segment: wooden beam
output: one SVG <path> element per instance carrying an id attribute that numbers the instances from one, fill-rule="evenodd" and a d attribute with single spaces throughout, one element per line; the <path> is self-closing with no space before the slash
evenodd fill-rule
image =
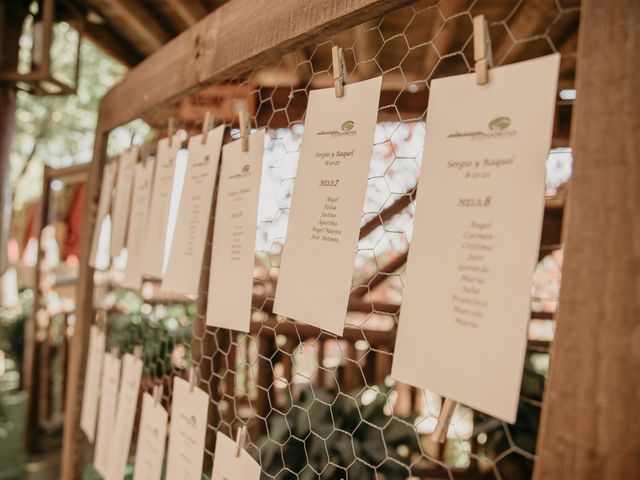
<path id="1" fill-rule="evenodd" d="M 84 22 L 82 34 L 109 55 L 126 66 L 132 67 L 138 64 L 145 57 L 132 46 L 110 27 L 104 25 L 100 25 L 89 22 Z M 73 27 L 76 22 L 72 22 Z"/>
<path id="2" fill-rule="evenodd" d="M 211 13 L 197 24 L 168 43 L 166 47 L 152 55 L 134 69 L 104 97 L 100 112 L 104 127 L 110 130 L 157 108 L 161 108 L 205 86 L 222 81 L 282 56 L 323 36 L 329 35 L 380 16 L 389 11 L 414 2 L 414 0 L 294 0 L 287 2 L 273 2 L 269 0 L 232 0 Z M 110 0 L 122 5 L 126 0 Z"/>
<path id="3" fill-rule="evenodd" d="M 201 1 L 202 0 L 168 0 L 169 4 L 179 17 L 190 27 L 194 25 L 206 15 L 207 11 Z"/>
<path id="4" fill-rule="evenodd" d="M 534 475 L 535 480 L 571 479 L 575 480 L 636 478 L 640 469 L 640 420 L 637 413 L 640 391 L 640 190 L 640 138 L 637 133 L 640 122 L 640 94 L 637 87 L 640 76 L 640 3 L 635 0 L 583 0 L 577 66 L 577 88 L 572 135 L 574 167 L 565 223 L 565 252 L 556 336 L 551 353 L 550 371 L 544 400 Z"/>
<path id="5" fill-rule="evenodd" d="M 140 5 L 137 0 L 106 0 L 115 14 L 123 20 L 135 35 L 142 40 L 149 50 L 151 52 L 158 50 L 169 41 L 170 36 L 159 22 L 149 11 L 149 9 Z"/>

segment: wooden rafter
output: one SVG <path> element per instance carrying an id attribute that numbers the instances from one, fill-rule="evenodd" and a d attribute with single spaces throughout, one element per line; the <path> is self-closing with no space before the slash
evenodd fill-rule
<path id="1" fill-rule="evenodd" d="M 195 24 L 207 14 L 207 10 L 202 3 L 201 0 L 167 0 L 169 4 L 176 13 L 184 22 L 184 23 L 190 27 Z"/>
<path id="2" fill-rule="evenodd" d="M 170 35 L 152 14 L 145 8 L 140 5 L 137 0 L 108 0 L 107 2 L 115 14 L 119 16 L 128 26 L 133 33 L 144 43 L 145 53 L 151 53 L 161 48 L 170 39 Z"/>

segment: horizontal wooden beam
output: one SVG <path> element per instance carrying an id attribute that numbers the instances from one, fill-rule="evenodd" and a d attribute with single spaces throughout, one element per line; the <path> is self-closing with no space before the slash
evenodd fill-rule
<path id="1" fill-rule="evenodd" d="M 206 16 L 207 12 L 201 0 L 168 0 L 168 2 L 171 7 L 187 26 L 191 27 L 204 17 Z"/>
<path id="2" fill-rule="evenodd" d="M 227 79 L 282 56 L 325 35 L 329 35 L 377 17 L 389 11 L 414 2 L 414 0 L 291 0 L 287 2 L 273 2 L 269 0 L 232 0 L 207 16 L 191 28 L 172 40 L 159 52 L 154 53 L 134 69 L 104 97 L 100 111 L 101 125 L 110 130 L 156 109 L 160 109 L 205 86 Z M 110 0 L 116 4 L 130 3 L 123 0 Z"/>
<path id="3" fill-rule="evenodd" d="M 135 35 L 143 41 L 149 52 L 155 51 L 161 48 L 170 39 L 170 35 L 158 21 L 149 11 L 149 9 L 140 5 L 137 0 L 108 0 L 108 3 L 114 13 L 123 20 Z"/>

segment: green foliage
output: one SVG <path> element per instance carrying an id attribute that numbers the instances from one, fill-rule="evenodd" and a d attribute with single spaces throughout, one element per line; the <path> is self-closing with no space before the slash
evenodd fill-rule
<path id="1" fill-rule="evenodd" d="M 89 41 L 84 40 L 81 49 L 81 68 L 77 95 L 61 96 L 33 96 L 23 92 L 18 92 L 15 130 L 11 154 L 11 178 L 13 186 L 26 174 L 16 193 L 18 204 L 38 194 L 41 182 L 37 181 L 43 164 L 60 167 L 91 161 L 98 106 L 103 95 L 122 78 L 127 69 L 109 57 Z M 55 25 L 55 38 L 51 51 L 55 75 L 56 66 L 65 66 L 58 68 L 65 80 L 69 77 L 68 66 L 74 62 L 77 34 L 66 22 Z M 20 42 L 24 51 L 31 48 L 31 37 L 28 25 Z M 26 59 L 22 58 L 23 69 Z"/>
<path id="2" fill-rule="evenodd" d="M 32 318 L 33 302 L 33 294 L 31 290 L 23 290 L 19 295 L 19 305 L 14 307 L 0 308 L 0 349 L 16 363 L 16 370 L 21 371 L 24 359 L 25 328 L 28 321 Z"/>
<path id="3" fill-rule="evenodd" d="M 351 480 L 361 480 L 375 478 L 376 473 L 381 478 L 407 478 L 411 472 L 409 465 L 411 454 L 420 451 L 419 441 L 413 423 L 415 417 L 403 418 L 387 416 L 384 412 L 389 391 L 386 385 L 347 393 L 329 391 L 316 388 L 303 391 L 299 398 L 290 404 L 287 412 L 272 411 L 268 419 L 268 433 L 259 443 L 258 457 L 265 472 L 279 480 L 299 479 L 303 480 L 347 478 Z"/>

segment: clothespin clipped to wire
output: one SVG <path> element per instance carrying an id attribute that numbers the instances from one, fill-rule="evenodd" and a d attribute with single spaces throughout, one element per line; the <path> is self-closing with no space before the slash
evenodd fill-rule
<path id="1" fill-rule="evenodd" d="M 169 146 L 173 146 L 172 145 L 173 138 L 177 130 L 177 121 L 175 117 L 171 116 L 168 120 L 168 129 L 167 127 Z"/>
<path id="2" fill-rule="evenodd" d="M 483 85 L 489 82 L 489 68 L 493 67 L 492 60 L 492 52 L 488 24 L 483 14 L 473 17 L 474 56 L 476 80 L 477 85 Z"/>
<path id="3" fill-rule="evenodd" d="M 435 430 L 434 431 L 431 436 L 432 440 L 442 444 L 446 440 L 449 427 L 453 414 L 457 405 L 457 402 L 451 399 L 447 398 L 443 400 L 443 401 Z"/>
<path id="4" fill-rule="evenodd" d="M 141 359 L 143 350 L 142 345 L 135 345 L 133 351 L 134 358 Z"/>
<path id="5" fill-rule="evenodd" d="M 194 389 L 198 384 L 198 372 L 194 365 L 189 368 L 189 375 L 190 393 L 192 393 Z"/>
<path id="6" fill-rule="evenodd" d="M 241 144 L 241 152 L 248 152 L 249 148 L 249 138 L 250 126 L 248 113 L 243 109 L 238 109 L 239 123 Z"/>
<path id="7" fill-rule="evenodd" d="M 207 111 L 203 122 L 201 144 L 203 145 L 205 144 L 207 139 L 208 133 L 213 127 L 214 123 L 214 117 L 211 111 Z"/>
<path id="8" fill-rule="evenodd" d="M 163 385 L 161 384 L 155 384 L 152 391 L 152 395 L 154 402 L 154 406 L 158 406 L 160 403 L 162 399 L 163 393 Z"/>
<path id="9" fill-rule="evenodd" d="M 247 432 L 247 428 L 244 424 L 242 427 L 238 429 L 236 437 L 236 442 L 235 457 L 238 458 L 240 457 L 242 449 L 244 448 L 246 442 Z"/>
<path id="10" fill-rule="evenodd" d="M 345 74 L 346 70 L 345 65 L 344 53 L 342 48 L 338 46 L 332 46 L 332 55 L 333 71 L 335 94 L 336 98 L 340 98 L 344 96 Z"/>
<path id="11" fill-rule="evenodd" d="M 103 332 L 106 332 L 106 312 L 103 310 L 98 310 L 96 313 L 95 318 L 95 322 L 96 326 Z"/>

